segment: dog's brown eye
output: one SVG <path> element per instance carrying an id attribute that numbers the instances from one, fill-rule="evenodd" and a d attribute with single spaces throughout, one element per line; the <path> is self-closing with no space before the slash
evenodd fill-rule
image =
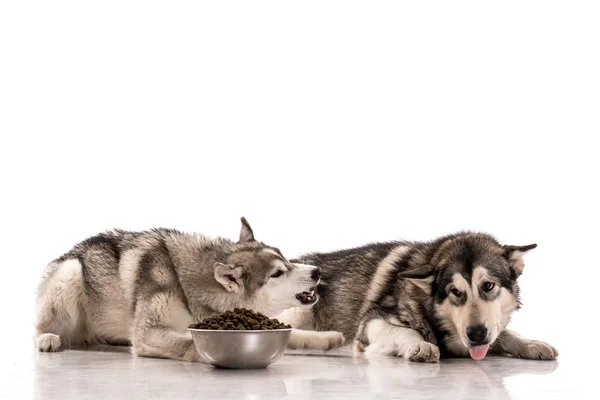
<path id="1" fill-rule="evenodd" d="M 486 292 L 488 292 L 492 290 L 495 286 L 495 284 L 491 282 L 485 282 L 483 286 L 483 290 Z"/>
<path id="2" fill-rule="evenodd" d="M 276 271 L 273 275 L 272 273 L 271 278 L 276 278 L 282 276 L 284 272 L 281 270 Z"/>
<path id="3" fill-rule="evenodd" d="M 456 297 L 460 297 L 461 293 L 458 289 L 455 288 L 451 290 L 452 294 L 456 296 Z"/>

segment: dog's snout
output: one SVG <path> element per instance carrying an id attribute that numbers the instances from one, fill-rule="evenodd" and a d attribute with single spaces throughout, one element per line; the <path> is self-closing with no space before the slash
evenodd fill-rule
<path id="1" fill-rule="evenodd" d="M 320 279 L 321 275 L 321 270 L 318 266 L 311 271 L 311 278 L 316 281 L 317 281 Z"/>
<path id="2" fill-rule="evenodd" d="M 474 325 L 476 326 L 471 326 L 467 328 L 466 332 L 469 340 L 473 345 L 481 345 L 486 343 L 488 333 L 487 328 L 483 325 Z"/>

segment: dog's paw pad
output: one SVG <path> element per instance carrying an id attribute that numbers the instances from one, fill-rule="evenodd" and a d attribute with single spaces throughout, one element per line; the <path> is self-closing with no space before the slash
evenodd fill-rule
<path id="1" fill-rule="evenodd" d="M 406 357 L 408 360 L 416 362 L 430 362 L 434 363 L 439 361 L 440 357 L 440 352 L 438 347 L 430 343 L 426 342 L 422 342 L 412 348 L 407 352 Z"/>
<path id="2" fill-rule="evenodd" d="M 61 343 L 60 336 L 55 334 L 49 333 L 45 333 L 38 336 L 36 341 L 37 349 L 42 352 L 53 352 L 57 351 L 60 347 Z"/>

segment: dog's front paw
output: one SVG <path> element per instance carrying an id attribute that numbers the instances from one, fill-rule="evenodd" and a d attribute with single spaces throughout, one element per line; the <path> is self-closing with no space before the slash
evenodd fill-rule
<path id="1" fill-rule="evenodd" d="M 542 360 L 555 360 L 559 354 L 557 350 L 552 346 L 542 341 L 534 340 L 527 340 L 520 347 L 513 356 L 525 359 Z"/>
<path id="2" fill-rule="evenodd" d="M 341 346 L 345 343 L 345 339 L 344 335 L 340 332 L 332 331 L 326 332 L 327 334 L 327 339 L 328 345 L 326 349 L 324 350 L 328 350 L 336 348 Z"/>
<path id="3" fill-rule="evenodd" d="M 36 342 L 37 349 L 41 352 L 54 352 L 59 350 L 61 343 L 60 336 L 55 334 L 49 333 L 43 333 L 38 336 Z"/>
<path id="4" fill-rule="evenodd" d="M 406 351 L 404 357 L 410 361 L 419 362 L 424 362 L 435 363 L 439 361 L 440 357 L 440 352 L 438 347 L 428 342 L 420 342 Z"/>
<path id="5" fill-rule="evenodd" d="M 288 349 L 302 349 L 325 350 L 330 350 L 334 348 L 339 347 L 345 342 L 345 338 L 341 332 L 331 331 L 311 331 L 293 330 L 292 335 L 288 344 Z"/>
<path id="6" fill-rule="evenodd" d="M 315 331 L 316 335 L 311 335 L 306 342 L 305 348 L 309 349 L 324 350 L 330 350 L 334 348 L 339 347 L 345 342 L 345 338 L 341 332 L 331 331 L 324 331 L 322 332 L 316 332 Z"/>

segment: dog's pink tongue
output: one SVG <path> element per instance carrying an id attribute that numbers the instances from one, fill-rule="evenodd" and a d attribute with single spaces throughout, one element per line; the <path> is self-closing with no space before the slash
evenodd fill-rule
<path id="1" fill-rule="evenodd" d="M 489 344 L 488 344 L 480 346 L 472 347 L 469 348 L 469 352 L 472 359 L 477 360 L 481 360 L 485 357 L 487 353 L 489 348 Z"/>

